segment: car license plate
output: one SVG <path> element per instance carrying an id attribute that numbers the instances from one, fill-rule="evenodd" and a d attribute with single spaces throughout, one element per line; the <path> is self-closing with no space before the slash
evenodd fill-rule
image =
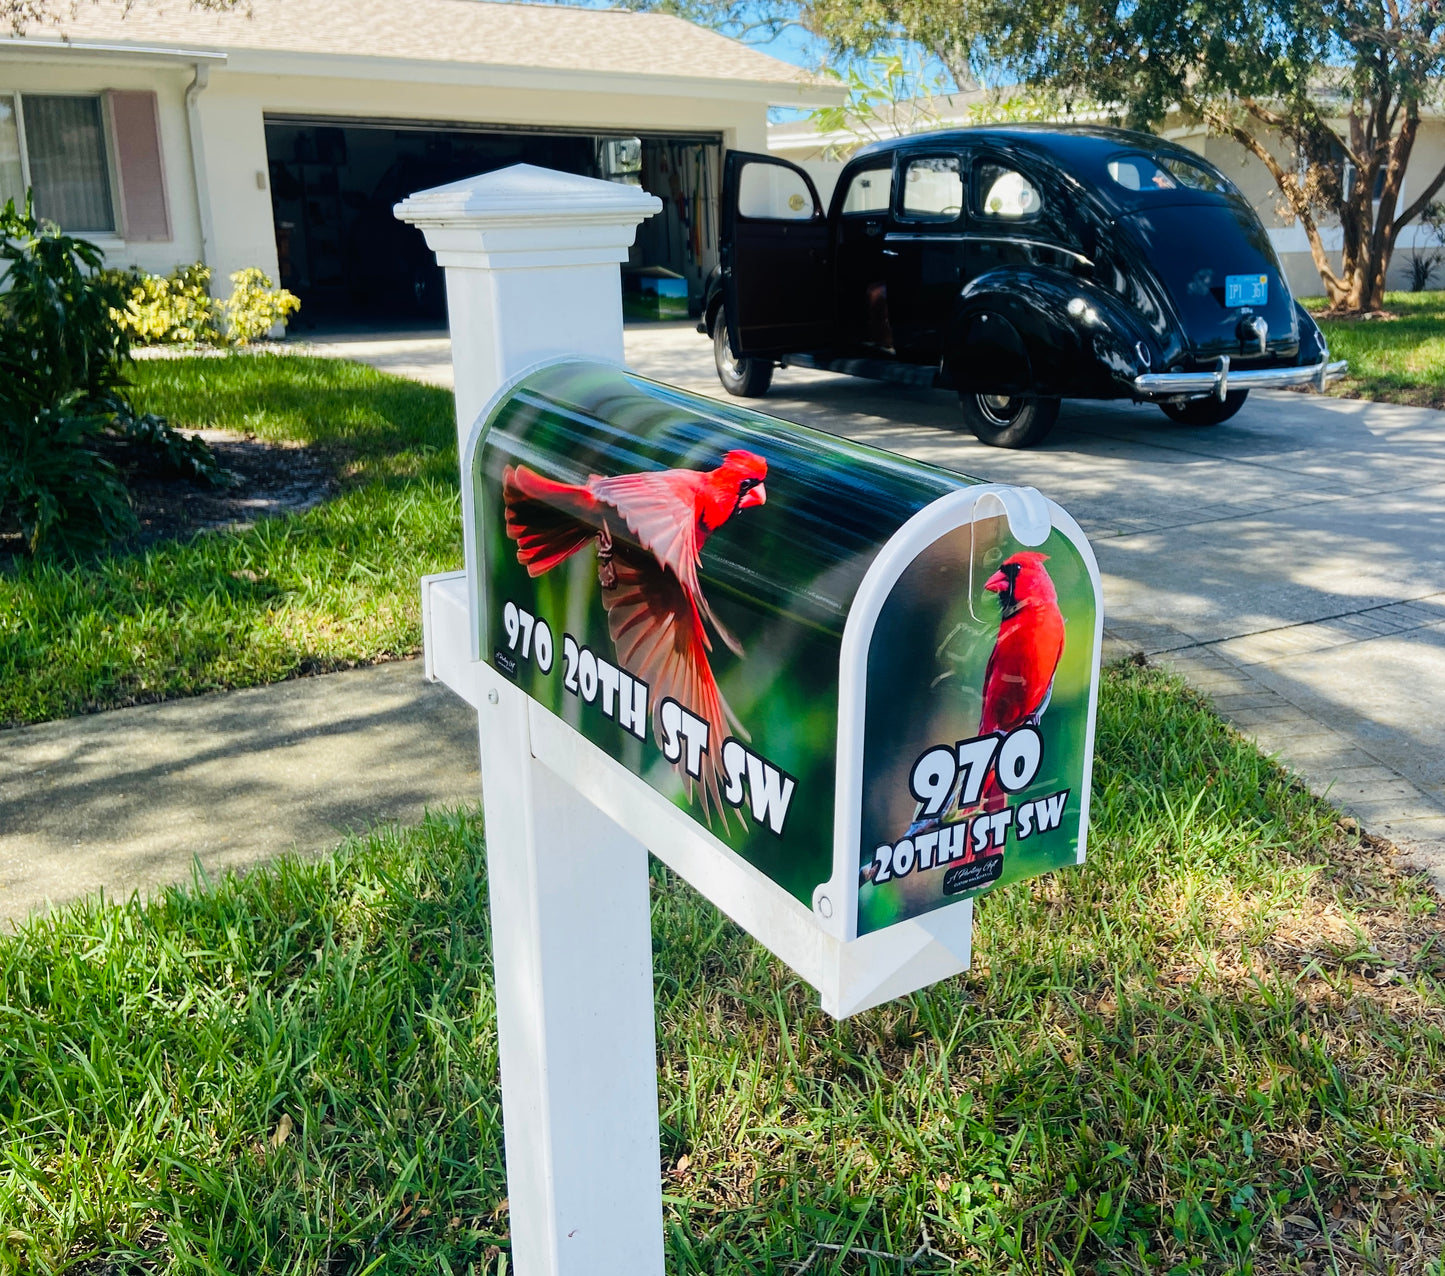
<path id="1" fill-rule="evenodd" d="M 1225 278 L 1226 307 L 1266 304 L 1268 299 L 1268 276 L 1261 274 L 1256 275 L 1232 275 Z"/>

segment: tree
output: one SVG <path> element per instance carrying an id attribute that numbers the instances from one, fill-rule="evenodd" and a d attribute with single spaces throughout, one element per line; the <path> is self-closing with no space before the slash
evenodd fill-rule
<path id="1" fill-rule="evenodd" d="M 1401 228 L 1428 208 L 1445 182 L 1445 168 L 1430 172 L 1408 203 L 1401 198 L 1425 107 L 1437 100 L 1445 58 L 1445 0 L 1113 0 L 810 0 L 805 19 L 839 49 L 864 50 L 883 40 L 911 39 L 931 50 L 958 75 L 971 71 L 993 84 L 1009 81 L 1074 102 L 1108 104 L 1131 127 L 1155 128 L 1174 112 L 1240 144 L 1265 166 L 1278 186 L 1282 213 L 1301 224 L 1333 310 L 1346 314 L 1380 309 L 1390 260 Z M 1335 219 L 1343 235 L 1338 265 L 1324 245 L 1322 224 Z"/>
<path id="2" fill-rule="evenodd" d="M 31 26 L 63 28 L 67 19 L 72 17 L 83 3 L 110 3 L 128 12 L 139 0 L 0 0 L 0 23 L 7 23 L 14 35 L 23 36 Z M 248 7 L 248 0 L 189 0 L 189 7 L 217 11 Z"/>

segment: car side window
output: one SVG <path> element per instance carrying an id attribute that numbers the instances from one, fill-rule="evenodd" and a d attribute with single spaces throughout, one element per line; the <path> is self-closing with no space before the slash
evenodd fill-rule
<path id="1" fill-rule="evenodd" d="M 908 160 L 905 166 L 902 184 L 902 214 L 914 220 L 949 221 L 956 219 L 962 210 L 964 188 L 960 162 L 958 156 L 927 156 Z"/>
<path id="2" fill-rule="evenodd" d="M 855 173 L 849 181 L 840 213 L 845 216 L 886 213 L 891 202 L 892 169 L 889 165 L 863 169 Z"/>
<path id="3" fill-rule="evenodd" d="M 1021 172 L 1007 165 L 992 161 L 981 161 L 975 168 L 975 197 L 978 215 L 993 219 L 1015 221 L 1033 218 L 1042 211 L 1043 203 L 1040 193 L 1032 181 Z"/>
<path id="4" fill-rule="evenodd" d="M 807 181 L 797 171 L 779 164 L 764 162 L 749 162 L 743 166 L 739 179 L 737 211 L 740 216 L 750 219 L 785 221 L 802 221 L 811 219 L 817 211 Z"/>

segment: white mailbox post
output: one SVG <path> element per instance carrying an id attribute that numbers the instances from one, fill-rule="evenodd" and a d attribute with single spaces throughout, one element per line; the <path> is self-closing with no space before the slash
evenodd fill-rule
<path id="1" fill-rule="evenodd" d="M 520 1276 L 662 1276 L 664 1263 L 647 848 L 590 805 L 568 781 L 537 761 L 530 746 L 526 696 L 487 666 L 472 660 L 465 579 L 451 578 L 426 591 L 427 669 L 478 708 L 513 1261 Z M 446 273 L 460 452 L 484 406 L 508 378 L 542 359 L 572 353 L 620 362 L 623 352 L 620 272 L 640 221 L 661 209 L 660 201 L 636 188 L 523 165 L 414 195 L 397 207 L 397 216 L 421 228 Z"/>
<path id="2" fill-rule="evenodd" d="M 396 214 L 421 228 L 446 269 L 457 401 L 467 571 L 423 581 L 427 671 L 478 708 L 513 1253 L 518 1276 L 662 1276 L 663 1240 L 647 855 L 655 854 L 819 990 L 824 1009 L 844 1017 L 968 968 L 973 896 L 1002 883 L 1084 860 L 1102 615 L 1097 564 L 1075 522 L 1035 491 L 988 484 L 643 379 L 623 369 L 619 263 L 657 200 L 635 188 L 521 166 L 409 197 Z"/>

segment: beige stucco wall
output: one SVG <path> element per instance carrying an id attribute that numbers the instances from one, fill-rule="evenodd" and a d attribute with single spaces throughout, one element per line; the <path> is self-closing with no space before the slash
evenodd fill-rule
<path id="1" fill-rule="evenodd" d="M 128 243 L 118 235 L 86 235 L 104 249 L 108 265 L 136 265 L 151 271 L 169 271 L 176 263 L 197 261 L 202 255 L 200 215 L 194 188 L 184 96 L 194 70 L 190 64 L 162 63 L 152 64 L 84 58 L 64 61 L 52 55 L 23 55 L 12 49 L 0 50 L 0 92 L 97 93 L 109 89 L 150 89 L 157 93 L 163 167 L 166 181 L 172 238 L 169 242 Z"/>
<path id="2" fill-rule="evenodd" d="M 360 59 L 313 59 L 243 53 L 210 70 L 208 84 L 196 99 L 199 188 L 192 164 L 185 92 L 194 72 L 191 64 L 167 65 L 82 54 L 26 56 L 9 50 L 0 55 L 0 91 L 79 92 L 140 88 L 157 91 L 173 236 L 170 243 L 128 244 L 117 236 L 97 237 L 110 263 L 160 271 L 205 258 L 220 290 L 230 272 L 255 264 L 275 277 L 277 261 L 264 126 L 267 114 L 579 129 L 600 132 L 720 133 L 727 148 L 765 150 L 767 100 L 751 85 L 729 98 L 726 86 L 678 84 L 671 92 L 643 80 L 632 90 L 618 77 L 599 84 L 579 75 L 577 91 L 557 87 L 555 72 L 548 87 L 527 87 L 515 70 L 501 84 L 468 84 L 454 67 L 443 76 L 424 67 L 375 60 L 370 68 Z"/>

